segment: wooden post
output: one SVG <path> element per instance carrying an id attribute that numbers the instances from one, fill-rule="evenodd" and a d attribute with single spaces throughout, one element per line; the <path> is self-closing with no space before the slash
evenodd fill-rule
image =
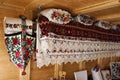
<path id="1" fill-rule="evenodd" d="M 81 61 L 83 62 L 79 62 L 79 70 L 84 70 L 85 68 L 85 61 Z"/>
<path id="2" fill-rule="evenodd" d="M 60 64 L 55 64 L 54 77 L 56 79 L 60 78 L 59 77 L 59 71 L 62 71 L 63 64 L 59 65 Z"/>
<path id="3" fill-rule="evenodd" d="M 116 62 L 117 61 L 116 57 L 111 57 L 111 62 Z"/>
<path id="4" fill-rule="evenodd" d="M 101 68 L 102 60 L 102 59 L 100 58 L 96 60 L 98 60 L 98 64 Z"/>

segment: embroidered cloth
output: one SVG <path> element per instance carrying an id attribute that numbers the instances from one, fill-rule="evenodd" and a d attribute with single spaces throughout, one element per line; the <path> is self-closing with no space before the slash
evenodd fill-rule
<path id="1" fill-rule="evenodd" d="M 58 63 L 58 64 L 70 62 L 72 63 L 75 62 L 79 63 L 78 62 L 86 60 L 86 61 L 90 60 L 94 60 L 100 58 L 110 57 L 115 56 L 120 56 L 120 45 L 119 40 L 120 42 L 120 37 L 119 32 L 115 32 L 109 33 L 109 30 L 108 32 L 102 31 L 102 30 L 98 28 L 94 28 L 93 26 L 89 27 L 85 27 L 82 25 L 77 26 L 72 23 L 73 24 L 59 24 L 51 22 L 44 18 L 42 22 L 41 18 L 40 17 L 40 22 L 37 26 L 37 44 L 36 42 L 38 52 L 36 55 L 37 61 L 37 65 L 38 67 L 42 67 L 44 65 L 48 66 L 49 64 L 53 64 Z"/>
<path id="2" fill-rule="evenodd" d="M 26 75 L 25 70 L 25 69 L 27 65 L 34 50 L 35 42 L 35 38 L 36 37 L 32 36 L 32 21 L 28 20 L 26 20 L 26 24 L 22 24 L 22 20 L 21 19 L 11 18 L 5 18 L 4 21 L 5 38 L 5 42 L 10 58 L 11 61 L 19 68 L 23 70 L 22 74 L 24 75 L 25 73 Z"/>

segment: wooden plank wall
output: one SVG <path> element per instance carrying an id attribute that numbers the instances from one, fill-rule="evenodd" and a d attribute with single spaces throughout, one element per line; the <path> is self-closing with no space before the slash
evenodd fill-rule
<path id="1" fill-rule="evenodd" d="M 38 68 L 36 65 L 36 63 L 33 58 L 31 61 L 31 67 L 30 80 L 49 80 L 50 77 L 54 77 L 54 72 L 55 66 L 54 65 L 50 65 L 46 67 L 46 66 L 41 67 L 43 68 Z"/>
<path id="2" fill-rule="evenodd" d="M 3 23 L 3 19 L 5 16 L 8 17 L 15 17 L 15 18 L 19 17 L 20 14 L 23 14 L 29 18 L 31 17 L 31 12 L 30 14 L 27 10 L 26 12 L 22 11 L 17 11 L 13 9 L 5 8 L 0 7 L 0 80 L 19 80 L 19 76 L 20 72 L 19 74 L 19 69 L 17 69 L 17 67 L 11 62 L 10 61 L 6 48 L 5 44 L 4 43 L 4 36 Z"/>
<path id="3" fill-rule="evenodd" d="M 69 78 L 70 80 L 74 80 L 74 73 L 75 71 L 79 71 L 80 69 L 79 68 L 79 64 L 75 63 L 70 64 L 72 63 L 70 63 L 66 63 L 68 64 L 63 64 L 63 71 L 66 71 L 66 78 Z"/>
<path id="4" fill-rule="evenodd" d="M 74 76 L 73 72 L 81 70 L 85 70 L 85 68 L 88 72 L 88 74 L 91 74 L 91 68 L 97 64 L 99 64 L 102 70 L 103 69 L 108 69 L 109 67 L 109 63 L 113 61 L 113 62 L 116 61 L 120 61 L 120 57 L 116 57 L 101 59 L 96 60 L 92 61 L 87 61 L 89 62 L 84 61 L 79 63 L 80 64 L 75 63 L 71 64 L 69 63 L 61 65 L 62 66 L 55 64 L 57 65 L 50 65 L 47 67 L 45 66 L 40 69 L 36 67 L 36 63 L 33 58 L 32 60 L 31 60 L 26 70 L 28 72 L 26 77 L 25 75 L 24 77 L 20 75 L 20 73 L 19 69 L 17 69 L 15 65 L 12 65 L 14 64 L 10 62 L 9 57 L 4 43 L 4 39 L 3 22 L 3 18 L 4 16 L 11 17 L 17 17 L 21 14 L 23 14 L 29 18 L 31 19 L 32 17 L 32 12 L 30 11 L 24 11 L 26 12 L 20 11 L 16 11 L 11 9 L 1 8 L 0 9 L 0 29 L 1 27 L 0 32 L 1 32 L 0 37 L 0 80 L 47 80 L 51 77 L 55 77 L 58 78 L 58 74 L 59 70 L 62 70 L 67 72 L 67 76 L 66 77 L 71 79 L 69 80 L 74 80 Z"/>
<path id="5" fill-rule="evenodd" d="M 4 42 L 4 38 L 3 23 L 3 17 L 5 16 L 12 17 L 16 17 L 19 15 L 15 13 L 17 12 L 16 11 L 12 11 L 11 9 L 11 11 L 7 9 L 0 8 L 0 80 L 18 80 L 19 78 L 19 70 L 10 62 L 9 57 L 7 53 L 6 48 Z"/>

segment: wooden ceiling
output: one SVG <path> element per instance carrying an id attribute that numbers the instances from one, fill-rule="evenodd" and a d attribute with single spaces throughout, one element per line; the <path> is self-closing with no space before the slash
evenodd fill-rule
<path id="1" fill-rule="evenodd" d="M 86 14 L 94 17 L 99 20 L 106 20 L 110 21 L 114 23 L 119 23 L 120 25 L 120 0 L 0 0 L 0 8 L 5 8 L 18 11 L 23 11 L 28 10 L 33 11 L 37 9 L 39 7 L 43 8 L 41 9 L 50 8 L 61 8 L 67 10 L 69 10 L 73 15 L 78 14 Z"/>

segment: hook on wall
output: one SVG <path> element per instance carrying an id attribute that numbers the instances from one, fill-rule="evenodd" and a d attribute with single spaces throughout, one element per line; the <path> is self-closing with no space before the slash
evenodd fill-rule
<path id="1" fill-rule="evenodd" d="M 23 19 L 21 20 L 26 20 L 27 18 L 27 17 L 23 15 L 19 15 L 19 18 Z"/>

